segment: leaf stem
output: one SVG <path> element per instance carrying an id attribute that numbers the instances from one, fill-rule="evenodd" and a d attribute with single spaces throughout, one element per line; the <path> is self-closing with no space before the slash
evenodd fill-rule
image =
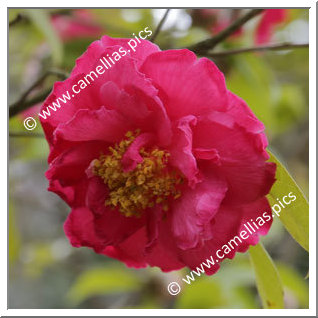
<path id="1" fill-rule="evenodd" d="M 212 49 L 218 44 L 224 40 L 232 34 L 247 22 L 256 16 L 263 12 L 263 9 L 254 9 L 247 12 L 247 13 L 236 20 L 225 29 L 217 34 L 213 37 L 190 46 L 187 48 L 198 54 L 202 54 L 204 52 Z"/>
<path id="2" fill-rule="evenodd" d="M 43 83 L 46 78 L 50 75 L 54 75 L 63 79 L 67 78 L 68 74 L 63 71 L 55 69 L 52 69 L 47 71 L 28 88 L 21 96 L 18 101 L 17 101 L 9 106 L 9 118 L 10 118 L 25 110 L 39 102 L 43 101 L 49 94 L 51 91 L 51 89 L 48 89 L 41 93 L 35 96 L 31 99 L 27 100 L 27 98 L 32 91 Z"/>
<path id="3" fill-rule="evenodd" d="M 222 51 L 213 53 L 207 53 L 201 54 L 207 57 L 216 58 L 221 57 L 225 57 L 238 54 L 245 53 L 260 51 L 266 51 L 285 50 L 301 48 L 307 48 L 309 47 L 309 43 L 299 44 L 293 43 L 289 43 L 285 42 L 287 43 L 269 44 L 271 45 L 261 46 L 257 46 L 253 47 L 243 48 L 232 50 Z"/>
<path id="4" fill-rule="evenodd" d="M 9 27 L 11 27 L 16 24 L 24 20 L 27 20 L 27 18 L 20 13 L 13 19 L 13 20 L 9 22 Z"/>
<path id="5" fill-rule="evenodd" d="M 27 137 L 40 138 L 44 138 L 45 136 L 43 134 L 39 133 L 20 132 L 9 132 L 9 137 Z"/>
<path id="6" fill-rule="evenodd" d="M 170 9 L 167 9 L 165 13 L 159 23 L 154 33 L 150 39 L 151 42 L 154 42 L 158 35 L 161 30 L 162 26 L 164 23 L 169 13 Z"/>

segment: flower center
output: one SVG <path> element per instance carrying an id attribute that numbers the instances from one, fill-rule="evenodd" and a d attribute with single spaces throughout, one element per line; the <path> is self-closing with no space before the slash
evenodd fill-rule
<path id="1" fill-rule="evenodd" d="M 178 199 L 181 195 L 180 186 L 183 182 L 183 177 L 174 170 L 169 169 L 167 165 L 170 154 L 166 151 L 155 148 L 148 150 L 142 148 L 138 151 L 143 160 L 138 163 L 134 169 L 130 171 L 124 171 L 122 164 L 122 159 L 128 148 L 139 134 L 139 131 L 133 132 L 129 131 L 121 142 L 109 148 L 109 155 L 100 155 L 99 159 L 95 159 L 93 165 L 93 173 L 102 178 L 104 182 L 109 188 L 109 195 L 104 204 L 113 208 L 118 207 L 119 211 L 126 216 L 140 216 L 142 211 L 147 208 L 152 208 L 157 204 L 161 204 L 164 211 L 169 211 L 169 199 Z"/>

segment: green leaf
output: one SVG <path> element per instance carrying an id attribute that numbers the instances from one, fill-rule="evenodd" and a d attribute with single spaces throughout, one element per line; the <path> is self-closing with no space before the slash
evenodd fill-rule
<path id="1" fill-rule="evenodd" d="M 249 250 L 250 253 L 250 257 L 255 274 L 257 286 L 262 302 L 264 308 L 269 309 L 280 309 L 284 308 L 283 292 L 283 288 L 281 280 L 278 272 L 272 260 L 269 255 L 264 248 L 260 243 L 255 246 L 251 246 Z"/>
<path id="2" fill-rule="evenodd" d="M 51 48 L 53 64 L 57 66 L 61 65 L 63 57 L 63 46 L 61 41 L 51 24 L 49 15 L 46 10 L 40 9 L 26 9 L 25 12 L 29 17 L 33 23 L 45 37 L 49 44 Z"/>
<path id="3" fill-rule="evenodd" d="M 277 99 L 273 113 L 275 120 L 275 130 L 278 132 L 282 132 L 291 126 L 300 121 L 305 117 L 308 116 L 305 106 L 306 105 L 304 96 L 302 88 L 294 84 L 286 83 L 280 85 L 280 89 L 277 89 Z"/>
<path id="4" fill-rule="evenodd" d="M 194 309 L 198 308 L 202 309 L 217 308 L 224 308 L 227 304 L 225 295 L 222 291 L 222 285 L 218 282 L 213 281 L 207 277 L 203 276 L 202 278 L 196 280 L 194 284 L 184 286 L 176 301 L 176 308 L 189 309 Z"/>
<path id="5" fill-rule="evenodd" d="M 12 198 L 10 198 L 9 205 L 9 261 L 12 262 L 16 261 L 18 258 L 21 247 L 21 241 L 20 234 L 18 228 L 16 224 L 15 212 L 14 211 L 14 206 Z"/>
<path id="6" fill-rule="evenodd" d="M 27 254 L 29 258 L 28 262 L 24 263 L 24 272 L 27 277 L 32 279 L 39 278 L 48 267 L 53 265 L 55 261 L 54 257 L 50 248 L 50 244 L 45 242 L 32 242 L 34 243 L 24 246 L 24 250 Z"/>
<path id="7" fill-rule="evenodd" d="M 92 296 L 104 294 L 108 294 L 120 292 L 135 291 L 140 288 L 140 282 L 136 276 L 132 274 L 129 270 L 125 269 L 116 268 L 110 267 L 105 268 L 97 268 L 88 270 L 81 274 L 76 280 L 69 291 L 67 295 L 68 300 L 75 305 L 79 304 L 84 300 Z"/>
<path id="8" fill-rule="evenodd" d="M 268 196 L 271 205 L 277 204 L 277 198 L 280 198 L 291 193 L 296 196 L 296 200 L 284 208 L 281 212 L 279 218 L 287 230 L 296 241 L 307 251 L 309 251 L 309 205 L 304 195 L 288 172 L 275 156 L 270 152 L 270 161 L 276 163 L 277 167 L 276 178 L 277 180 L 274 184 Z"/>
<path id="9" fill-rule="evenodd" d="M 287 289 L 293 293 L 293 294 L 297 299 L 301 308 L 309 308 L 309 289 L 307 281 L 295 270 L 292 268 L 282 263 L 278 263 L 277 266 L 280 276 L 284 285 Z"/>

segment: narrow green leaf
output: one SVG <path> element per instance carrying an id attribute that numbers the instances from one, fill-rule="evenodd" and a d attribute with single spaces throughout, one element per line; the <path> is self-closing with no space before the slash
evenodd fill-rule
<path id="1" fill-rule="evenodd" d="M 63 57 L 63 46 L 61 41 L 51 24 L 49 14 L 48 16 L 47 10 L 41 9 L 26 9 L 25 12 L 29 17 L 33 23 L 45 37 L 48 43 L 51 48 L 53 64 L 57 66 L 61 65 Z"/>
<path id="2" fill-rule="evenodd" d="M 130 271 L 125 269 L 110 267 L 104 268 L 98 268 L 90 269 L 82 273 L 76 280 L 71 287 L 67 295 L 68 300 L 74 305 L 76 305 L 80 303 L 84 300 L 92 296 L 109 294 L 121 292 L 129 292 L 139 290 L 140 282 L 136 276 Z"/>
<path id="3" fill-rule="evenodd" d="M 21 241 L 20 234 L 18 228 L 16 224 L 16 220 L 13 201 L 11 197 L 10 199 L 9 204 L 9 261 L 12 262 L 16 261 L 18 258 L 21 246 Z"/>
<path id="4" fill-rule="evenodd" d="M 222 308 L 227 307 L 230 303 L 227 299 L 227 294 L 222 290 L 222 286 L 220 282 L 215 282 L 205 276 L 196 281 L 195 284 L 187 285 L 183 287 L 181 292 L 176 300 L 176 308 L 183 309 L 196 309 Z"/>
<path id="5" fill-rule="evenodd" d="M 309 289 L 308 282 L 304 279 L 301 274 L 291 267 L 283 263 L 278 263 L 277 266 L 279 273 L 285 288 L 286 288 L 296 297 L 300 307 L 303 308 L 309 308 Z"/>
<path id="6" fill-rule="evenodd" d="M 251 262 L 254 269 L 258 291 L 262 301 L 263 307 L 267 309 L 284 309 L 283 288 L 281 280 L 278 272 L 272 260 L 269 255 L 266 251 L 264 247 L 260 243 L 255 246 L 251 246 L 249 250 Z"/>
<path id="7" fill-rule="evenodd" d="M 276 163 L 277 167 L 276 178 L 277 180 L 273 186 L 268 196 L 269 201 L 272 206 L 277 203 L 277 198 L 281 199 L 282 197 L 291 193 L 296 196 L 296 200 L 287 205 L 281 211 L 279 218 L 287 230 L 296 241 L 307 251 L 309 251 L 309 205 L 304 195 L 296 183 L 285 168 L 273 154 L 269 152 L 270 154 L 270 161 Z"/>

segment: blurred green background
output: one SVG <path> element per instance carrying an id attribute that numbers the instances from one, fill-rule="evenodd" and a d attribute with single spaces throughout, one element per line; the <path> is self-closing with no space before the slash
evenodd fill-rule
<path id="1" fill-rule="evenodd" d="M 120 262 L 95 253 L 87 248 L 78 249 L 71 247 L 63 232 L 63 224 L 69 212 L 67 205 L 55 195 L 46 190 L 48 183 L 44 176 L 47 166 L 48 147 L 45 138 L 33 135 L 43 133 L 39 123 L 33 132 L 27 132 L 23 126 L 23 118 L 33 115 L 37 118 L 37 105 L 10 119 L 9 160 L 9 308 L 262 308 L 256 289 L 254 276 L 247 253 L 237 255 L 234 260 L 224 261 L 218 273 L 212 276 L 202 276 L 189 286 L 182 286 L 182 292 L 177 296 L 170 296 L 166 289 L 169 282 L 178 280 L 190 271 L 186 269 L 166 274 L 152 268 L 135 270 L 128 268 Z M 244 99 L 265 125 L 270 147 L 286 166 L 308 198 L 308 48 L 291 50 L 248 53 L 212 59 L 225 74 L 228 88 Z M 44 72 L 53 68 L 69 72 L 74 66 L 76 58 L 82 54 L 90 43 L 104 34 L 115 37 L 130 37 L 147 26 L 154 31 L 165 11 L 160 9 L 109 9 L 53 10 L 9 9 L 9 21 L 14 21 L 19 14 L 22 18 L 9 27 L 9 104 L 16 102 L 20 97 Z M 308 280 L 304 279 L 308 271 L 308 254 L 291 238 L 276 217 L 269 235 L 262 240 L 277 266 L 284 284 L 286 308 L 308 308 Z M 201 19 L 199 9 L 172 9 L 155 42 L 163 49 L 182 48 L 213 36 L 208 20 Z M 296 43 L 308 42 L 308 9 L 290 9 L 288 20 L 277 29 L 272 39 L 273 44 L 288 41 Z M 247 23 L 240 37 L 231 38 L 219 45 L 215 51 L 254 46 L 253 39 L 257 18 Z M 52 75 L 30 94 L 30 98 L 51 87 L 57 78 Z M 224 9 L 226 14 L 237 14 L 234 9 Z"/>

